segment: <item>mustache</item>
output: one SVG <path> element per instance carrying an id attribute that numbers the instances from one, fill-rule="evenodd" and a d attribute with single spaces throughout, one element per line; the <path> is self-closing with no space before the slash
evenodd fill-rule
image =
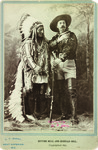
<path id="1" fill-rule="evenodd" d="M 64 24 L 63 26 L 62 24 L 61 28 L 65 28 Z"/>

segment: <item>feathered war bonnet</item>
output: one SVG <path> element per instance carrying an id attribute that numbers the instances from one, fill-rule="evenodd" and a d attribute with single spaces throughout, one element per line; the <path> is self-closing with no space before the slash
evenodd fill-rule
<path id="1" fill-rule="evenodd" d="M 32 38 L 32 41 L 33 39 L 36 43 L 37 41 L 36 42 L 37 39 L 37 35 L 36 31 L 39 26 L 43 26 L 43 25 L 40 21 L 36 20 L 33 16 L 32 18 L 29 14 L 23 14 L 20 20 L 20 22 L 19 29 L 22 37 L 22 41 L 26 40 L 24 39 Z"/>
<path id="2" fill-rule="evenodd" d="M 24 14 L 21 18 L 20 20 L 20 24 L 19 28 L 22 38 L 22 42 L 26 40 L 31 39 L 32 40 L 31 49 L 33 48 L 33 51 L 31 51 L 31 55 L 33 56 L 34 62 L 36 62 L 38 58 L 37 45 L 38 44 L 37 41 L 37 28 L 41 26 L 43 26 L 43 24 L 39 21 L 32 17 L 28 14 Z"/>

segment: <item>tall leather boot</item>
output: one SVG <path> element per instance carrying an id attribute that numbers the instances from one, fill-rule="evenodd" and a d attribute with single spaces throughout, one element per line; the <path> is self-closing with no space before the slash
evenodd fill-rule
<path id="1" fill-rule="evenodd" d="M 79 122 L 77 116 L 76 112 L 77 114 L 77 101 L 76 90 L 74 89 L 70 89 L 69 92 L 69 96 L 71 108 L 71 119 L 72 125 L 80 123 Z"/>
<path id="2" fill-rule="evenodd" d="M 59 103 L 61 112 L 61 116 L 55 120 L 57 121 L 64 120 L 68 119 L 67 108 L 66 104 L 67 98 L 66 92 L 67 94 L 65 84 L 65 80 L 59 80 L 58 83 L 59 84 L 58 87 L 59 99 Z"/>

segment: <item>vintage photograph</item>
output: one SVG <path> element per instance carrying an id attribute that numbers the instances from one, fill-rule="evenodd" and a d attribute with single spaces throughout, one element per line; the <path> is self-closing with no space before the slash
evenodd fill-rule
<path id="1" fill-rule="evenodd" d="M 5 3 L 3 9 L 3 33 L 4 43 L 4 131 L 12 131 L 39 132 L 43 131 L 50 132 L 65 132 L 71 133 L 75 132 L 88 133 L 94 133 L 94 24 L 94 7 L 95 7 L 93 3 L 59 3 Z"/>

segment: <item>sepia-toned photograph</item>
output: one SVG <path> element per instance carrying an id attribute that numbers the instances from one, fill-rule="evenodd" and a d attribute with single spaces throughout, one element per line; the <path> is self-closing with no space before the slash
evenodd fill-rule
<path id="1" fill-rule="evenodd" d="M 29 132 L 53 132 L 60 133 L 58 132 L 67 133 L 93 133 L 94 131 L 94 70 L 94 7 L 95 7 L 93 3 L 5 3 L 3 9 L 3 26 L 4 52 L 4 122 L 4 132 L 14 131 Z"/>

